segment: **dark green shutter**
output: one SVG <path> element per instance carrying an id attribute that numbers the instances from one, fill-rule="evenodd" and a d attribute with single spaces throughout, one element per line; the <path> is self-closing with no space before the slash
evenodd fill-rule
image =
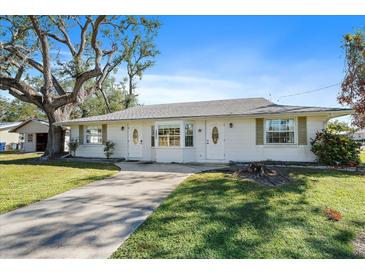
<path id="1" fill-rule="evenodd" d="M 84 127 L 83 125 L 79 125 L 79 143 L 82 144 L 84 143 Z"/>
<path id="2" fill-rule="evenodd" d="M 102 127 L 102 143 L 105 144 L 107 140 L 107 124 L 103 124 Z"/>
<path id="3" fill-rule="evenodd" d="M 262 118 L 256 118 L 256 145 L 263 145 L 264 143 L 264 119 Z"/>
<path id="4" fill-rule="evenodd" d="M 307 117 L 298 117 L 298 144 L 301 145 L 307 145 Z"/>

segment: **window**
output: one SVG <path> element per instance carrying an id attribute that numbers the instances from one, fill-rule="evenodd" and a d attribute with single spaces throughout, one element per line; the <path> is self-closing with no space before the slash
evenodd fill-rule
<path id="1" fill-rule="evenodd" d="M 136 129 L 134 129 L 132 135 L 133 144 L 138 144 L 138 130 Z"/>
<path id="2" fill-rule="evenodd" d="M 33 141 L 33 134 L 27 134 L 27 141 L 28 143 L 32 143 Z"/>
<path id="3" fill-rule="evenodd" d="M 294 142 L 294 119 L 282 119 L 280 120 L 266 120 L 265 123 L 265 133 L 266 143 L 271 144 L 284 144 L 289 143 L 293 144 Z"/>
<path id="4" fill-rule="evenodd" d="M 162 125 L 158 127 L 158 134 L 159 146 L 162 147 L 175 147 L 180 146 L 180 126 L 178 125 Z"/>
<path id="5" fill-rule="evenodd" d="M 212 132 L 212 140 L 214 144 L 217 144 L 218 143 L 219 135 L 218 129 L 217 127 L 213 127 Z"/>
<path id="6" fill-rule="evenodd" d="M 89 144 L 102 144 L 102 127 L 100 126 L 89 126 L 87 127 L 86 128 L 86 143 Z"/>
<path id="7" fill-rule="evenodd" d="M 155 147 L 155 126 L 151 126 L 151 147 Z"/>
<path id="8" fill-rule="evenodd" d="M 185 127 L 185 147 L 192 147 L 194 146 L 193 139 L 193 124 L 186 124 Z"/>

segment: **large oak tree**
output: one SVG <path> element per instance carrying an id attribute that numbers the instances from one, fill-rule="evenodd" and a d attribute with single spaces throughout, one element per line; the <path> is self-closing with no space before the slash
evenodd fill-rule
<path id="1" fill-rule="evenodd" d="M 125 16 L 0 16 L 0 90 L 6 90 L 12 95 L 22 101 L 34 104 L 46 114 L 49 122 L 48 141 L 45 156 L 54 157 L 63 151 L 64 130 L 55 123 L 67 120 L 75 109 L 94 93 L 99 92 L 104 98 L 107 108 L 110 109 L 110 103 L 103 89 L 103 83 L 109 76 L 119 68 L 127 77 L 131 84 L 129 92 L 132 97 L 135 86 L 136 77 L 141 78 L 143 71 L 153 65 L 153 58 L 158 53 L 153 42 L 159 27 L 159 22 L 152 18 Z"/>
<path id="2" fill-rule="evenodd" d="M 346 72 L 345 77 L 342 83 L 342 90 L 338 97 L 339 102 L 344 105 L 350 106 L 354 109 L 353 120 L 354 125 L 361 128 L 365 128 L 365 45 L 364 32 L 360 31 L 353 34 L 349 34 L 345 36 L 344 43 L 344 47 L 346 56 L 345 69 Z"/>

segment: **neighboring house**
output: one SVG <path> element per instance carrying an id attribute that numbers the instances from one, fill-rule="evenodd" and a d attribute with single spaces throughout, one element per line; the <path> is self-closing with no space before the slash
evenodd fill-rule
<path id="1" fill-rule="evenodd" d="M 352 138 L 357 141 L 365 141 L 365 129 L 361 129 L 363 130 L 359 130 L 355 132 L 352 134 Z"/>
<path id="2" fill-rule="evenodd" d="M 137 106 L 125 110 L 103 115 L 66 121 L 58 124 L 71 127 L 71 139 L 78 139 L 80 143 L 75 156 L 86 157 L 105 157 L 103 151 L 103 144 L 107 139 L 115 143 L 115 149 L 113 157 L 134 160 L 165 162 L 218 162 L 241 161 L 277 160 L 288 161 L 314 161 L 315 157 L 311 151 L 310 139 L 314 137 L 316 132 L 321 130 L 325 127 L 328 120 L 335 117 L 351 114 L 353 110 L 336 108 L 294 106 L 278 105 L 262 98 L 250 98 L 246 99 L 220 100 L 213 101 Z"/>
<path id="3" fill-rule="evenodd" d="M 11 132 L 23 134 L 24 138 L 24 141 L 22 149 L 24 152 L 28 152 L 45 151 L 47 143 L 49 125 L 48 122 L 43 120 L 33 118 L 25 121 L 21 123 L 12 129 Z"/>
<path id="4" fill-rule="evenodd" d="M 0 125 L 0 151 L 14 150 L 19 148 L 20 138 L 20 134 L 11 132 L 11 130 L 17 126 L 22 122 L 1 122 Z"/>

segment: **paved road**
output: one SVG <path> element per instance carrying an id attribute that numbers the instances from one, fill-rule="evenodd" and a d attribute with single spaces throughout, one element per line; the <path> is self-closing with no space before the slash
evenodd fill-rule
<path id="1" fill-rule="evenodd" d="M 118 165 L 123 169 L 116 176 L 91 183 L 86 186 L 74 189 L 26 207 L 18 209 L 8 213 L 0 215 L 0 258 L 108 258 L 119 246 L 177 186 L 181 182 L 192 173 L 210 168 L 194 166 L 154 164 L 123 163 Z"/>

